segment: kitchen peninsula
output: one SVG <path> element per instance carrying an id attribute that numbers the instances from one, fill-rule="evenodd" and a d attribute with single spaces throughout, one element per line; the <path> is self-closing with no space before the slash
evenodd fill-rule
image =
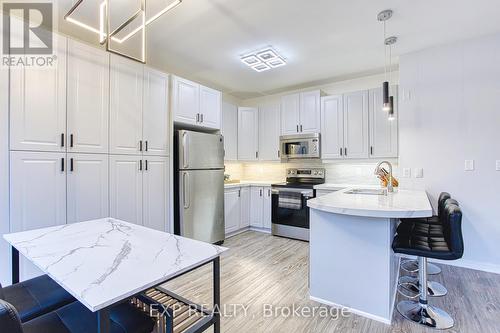
<path id="1" fill-rule="evenodd" d="M 310 208 L 310 298 L 324 304 L 349 307 L 352 312 L 390 325 L 394 306 L 399 260 L 392 251 L 391 245 L 399 218 L 424 217 L 432 217 L 432 208 L 425 191 L 398 190 L 391 194 L 382 189 L 359 189 L 348 188 L 307 201 Z"/>

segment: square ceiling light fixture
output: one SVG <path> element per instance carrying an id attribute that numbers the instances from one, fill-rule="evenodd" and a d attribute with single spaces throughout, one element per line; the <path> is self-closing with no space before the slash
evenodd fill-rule
<path id="1" fill-rule="evenodd" d="M 275 68 L 281 67 L 287 64 L 283 56 L 279 54 L 271 47 L 265 47 L 267 48 L 248 54 L 246 54 L 240 58 L 242 62 L 254 70 L 258 72 L 263 72 Z"/>

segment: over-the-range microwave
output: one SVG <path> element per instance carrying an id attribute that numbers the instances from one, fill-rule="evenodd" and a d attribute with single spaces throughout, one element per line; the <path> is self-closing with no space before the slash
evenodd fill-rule
<path id="1" fill-rule="evenodd" d="M 320 159 L 320 135 L 318 132 L 313 134 L 286 135 L 280 137 L 281 161 L 284 162 L 295 159 Z"/>

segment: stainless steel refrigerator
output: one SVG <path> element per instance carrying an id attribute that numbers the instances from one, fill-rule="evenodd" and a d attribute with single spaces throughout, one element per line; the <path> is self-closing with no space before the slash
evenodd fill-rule
<path id="1" fill-rule="evenodd" d="M 175 131 L 174 147 L 174 194 L 175 216 L 174 230 L 176 234 L 201 241 L 220 244 L 224 241 L 225 234 L 224 211 L 224 153 L 223 136 L 183 130 Z"/>

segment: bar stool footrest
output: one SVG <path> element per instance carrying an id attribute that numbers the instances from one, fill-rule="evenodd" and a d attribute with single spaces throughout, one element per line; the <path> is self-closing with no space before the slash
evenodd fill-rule
<path id="1" fill-rule="evenodd" d="M 430 305 L 425 305 L 418 302 L 412 301 L 402 301 L 397 304 L 397 309 L 400 314 L 407 319 L 423 326 L 424 326 L 436 329 L 448 329 L 454 326 L 454 321 L 448 313 L 441 309 Z"/>

